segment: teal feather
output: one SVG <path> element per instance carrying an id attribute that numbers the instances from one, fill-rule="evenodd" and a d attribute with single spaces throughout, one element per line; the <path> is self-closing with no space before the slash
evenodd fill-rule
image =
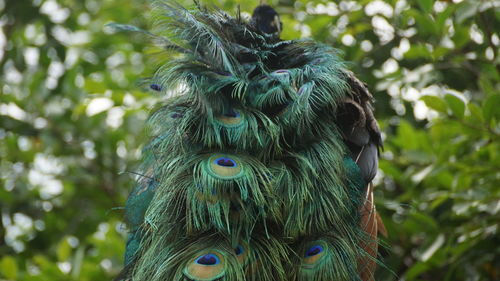
<path id="1" fill-rule="evenodd" d="M 141 242 L 143 237 L 143 233 L 142 229 L 138 229 L 134 231 L 133 231 L 128 234 L 124 258 L 124 264 L 127 265 L 131 264 L 135 259 L 137 254 L 141 247 Z"/>
<path id="2" fill-rule="evenodd" d="M 339 280 L 360 281 L 357 271 L 357 258 L 360 254 L 356 252 L 356 247 L 351 241 L 337 237 L 323 237 L 323 239 L 307 243 L 303 243 L 300 247 L 299 253 L 301 258 L 290 280 L 301 280 L 305 281 L 322 280 Z M 312 251 L 314 246 L 318 246 L 322 247 L 322 252 Z"/>

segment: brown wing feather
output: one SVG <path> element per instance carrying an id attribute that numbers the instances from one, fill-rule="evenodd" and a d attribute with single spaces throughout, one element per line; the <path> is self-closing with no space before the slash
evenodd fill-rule
<path id="1" fill-rule="evenodd" d="M 361 223 L 362 229 L 367 233 L 368 237 L 367 241 L 363 242 L 362 247 L 369 256 L 361 258 L 358 262 L 358 266 L 361 278 L 364 281 L 369 281 L 374 280 L 374 274 L 376 267 L 376 260 L 378 249 L 377 234 L 378 230 L 377 221 L 376 216 L 377 218 L 373 197 L 373 184 L 369 184 L 369 188 L 367 191 L 367 195 L 364 203 L 360 210 L 362 215 L 361 219 Z"/>
<path id="2" fill-rule="evenodd" d="M 385 227 L 376 211 L 374 201 L 374 187 L 371 182 L 377 173 L 379 150 L 382 146 L 381 136 L 379 127 L 374 117 L 372 104 L 373 100 L 373 96 L 362 82 L 356 78 L 352 72 L 346 70 L 344 73 L 347 81 L 351 89 L 351 96 L 343 102 L 339 109 L 337 116 L 337 123 L 340 128 L 344 140 L 350 151 L 352 157 L 360 168 L 363 177 L 368 186 L 365 196 L 365 200 L 360 208 L 361 216 L 361 226 L 368 236 L 368 239 L 361 245 L 368 255 L 358 261 L 358 265 L 360 276 L 363 281 L 370 281 L 374 280 L 374 274 L 376 267 L 376 261 L 378 249 L 378 232 L 386 233 Z"/>

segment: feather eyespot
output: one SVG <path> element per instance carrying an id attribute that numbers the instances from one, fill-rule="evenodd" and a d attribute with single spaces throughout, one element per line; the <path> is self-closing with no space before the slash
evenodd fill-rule
<path id="1" fill-rule="evenodd" d="M 312 62 L 312 64 L 313 64 L 317 65 L 322 63 L 326 60 L 323 58 L 316 58 L 318 59 L 314 59 Z"/>
<path id="2" fill-rule="evenodd" d="M 286 84 L 290 82 L 291 74 L 292 73 L 288 70 L 284 69 L 280 69 L 275 71 L 270 74 L 274 79 L 278 80 L 281 84 L 285 83 Z"/>
<path id="3" fill-rule="evenodd" d="M 238 245 L 234 250 L 236 255 L 238 256 L 244 253 L 244 249 L 242 245 Z"/>
<path id="4" fill-rule="evenodd" d="M 277 70 L 272 73 L 276 74 L 288 74 L 289 72 L 288 70 L 280 69 L 281 70 Z"/>
<path id="5" fill-rule="evenodd" d="M 234 248 L 234 251 L 236 258 L 240 264 L 245 265 L 249 262 L 249 253 L 250 251 L 247 244 L 245 243 L 241 244 L 238 244 L 236 248 Z"/>
<path id="6" fill-rule="evenodd" d="M 315 245 L 311 247 L 306 251 L 305 256 L 306 258 L 314 256 L 320 254 L 322 251 L 323 253 L 323 247 L 320 245 Z"/>
<path id="7" fill-rule="evenodd" d="M 222 157 L 218 158 L 213 162 L 220 166 L 225 167 L 236 167 L 237 165 L 237 164 L 233 159 L 225 157 Z"/>
<path id="8" fill-rule="evenodd" d="M 225 259 L 223 255 L 216 250 L 210 250 L 209 252 L 205 251 L 195 256 L 184 268 L 183 272 L 186 277 L 190 280 L 198 280 L 209 281 L 216 280 L 224 276 L 226 269 Z"/>
<path id="9" fill-rule="evenodd" d="M 238 118 L 240 117 L 240 113 L 236 111 L 231 109 L 230 111 L 224 114 L 225 117 L 232 118 Z"/>
<path id="10" fill-rule="evenodd" d="M 161 91 L 162 89 L 162 87 L 158 84 L 150 84 L 150 88 L 155 91 Z"/>
<path id="11" fill-rule="evenodd" d="M 230 109 L 230 110 L 216 117 L 216 119 L 220 125 L 221 125 L 227 128 L 234 128 L 242 126 L 244 118 L 240 112 L 233 109 Z"/>
<path id="12" fill-rule="evenodd" d="M 327 244 L 324 244 L 326 243 L 322 241 L 318 241 L 313 243 L 307 248 L 306 249 L 304 253 L 304 258 L 302 264 L 303 268 L 312 268 L 322 263 L 320 262 L 325 259 L 327 255 Z"/>
<path id="13" fill-rule="evenodd" d="M 230 180 L 235 179 L 244 175 L 244 166 L 237 157 L 222 154 L 216 154 L 209 158 L 206 163 L 208 168 L 207 172 L 212 176 L 219 179 Z"/>
<path id="14" fill-rule="evenodd" d="M 196 263 L 201 265 L 210 266 L 216 265 L 220 263 L 220 260 L 218 256 L 210 253 L 199 257 L 195 260 Z"/>

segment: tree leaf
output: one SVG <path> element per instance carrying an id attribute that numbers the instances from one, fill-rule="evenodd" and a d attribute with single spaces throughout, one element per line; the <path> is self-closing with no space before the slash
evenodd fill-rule
<path id="1" fill-rule="evenodd" d="M 456 96 L 452 94 L 446 94 L 444 98 L 448 106 L 451 110 L 453 115 L 461 120 L 464 116 L 465 110 L 465 104 L 461 99 Z"/>
<path id="2" fill-rule="evenodd" d="M 481 1 L 463 1 L 463 2 L 459 4 L 456 15 L 456 21 L 459 26 L 463 21 L 467 19 L 476 15 L 478 11 L 478 6 L 481 5 Z"/>
<path id="3" fill-rule="evenodd" d="M 470 41 L 469 27 L 466 27 L 458 26 L 456 30 L 454 35 L 453 35 L 452 39 L 458 49 L 462 47 Z"/>
<path id="4" fill-rule="evenodd" d="M 478 83 L 478 85 L 483 93 L 484 92 L 487 95 L 492 95 L 496 94 L 497 91 L 496 90 L 488 76 L 485 74 L 481 74 Z"/>
<path id="5" fill-rule="evenodd" d="M 432 12 L 432 8 L 434 3 L 434 0 L 419 0 L 421 1 L 417 1 L 417 2 L 421 8 L 425 13 L 429 13 Z"/>
<path id="6" fill-rule="evenodd" d="M 499 94 L 495 94 L 490 96 L 484 101 L 483 106 L 483 116 L 487 123 L 488 122 L 494 117 L 499 118 L 500 116 L 500 96 Z"/>
<path id="7" fill-rule="evenodd" d="M 471 112 L 471 116 L 476 119 L 480 122 L 483 123 L 484 121 L 484 114 L 482 109 L 477 104 L 473 103 L 469 103 L 468 106 L 469 111 Z"/>
<path id="8" fill-rule="evenodd" d="M 418 26 L 424 34 L 431 35 L 437 35 L 437 28 L 436 23 L 432 17 L 428 14 L 423 14 L 419 12 L 418 13 L 414 13 L 414 17 Z"/>
<path id="9" fill-rule="evenodd" d="M 408 59 L 418 59 L 423 58 L 428 59 L 432 58 L 432 54 L 431 53 L 424 45 L 420 44 L 416 44 L 416 45 L 411 46 L 409 50 L 404 54 L 404 57 Z"/>
<path id="10" fill-rule="evenodd" d="M 432 96 L 429 95 L 421 97 L 421 99 L 428 107 L 433 109 L 439 112 L 446 113 L 447 111 L 447 104 L 440 98 L 436 96 Z"/>

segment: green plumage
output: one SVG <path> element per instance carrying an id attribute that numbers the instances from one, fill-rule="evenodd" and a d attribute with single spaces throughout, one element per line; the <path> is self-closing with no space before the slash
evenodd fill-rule
<path id="1" fill-rule="evenodd" d="M 266 34 L 239 17 L 233 18 L 218 10 L 207 10 L 201 7 L 189 10 L 171 2 L 157 2 L 153 10 L 156 15 L 157 35 L 133 27 L 114 24 L 117 29 L 143 32 L 154 39 L 168 57 L 150 80 L 156 89 L 172 97 L 151 115 L 148 124 L 152 137 L 144 152 L 144 161 L 140 171 L 145 175 L 127 201 L 126 216 L 131 232 L 126 255 L 127 268 L 121 276 L 122 280 L 174 281 L 187 280 L 256 280 L 263 281 L 286 280 L 320 281 L 335 280 L 360 280 L 357 261 L 367 255 L 359 244 L 370 239 L 361 229 L 359 212 L 366 186 L 359 168 L 349 153 L 337 124 L 338 106 L 352 94 L 347 75 L 335 49 L 309 40 L 280 41 L 276 34 Z"/>

